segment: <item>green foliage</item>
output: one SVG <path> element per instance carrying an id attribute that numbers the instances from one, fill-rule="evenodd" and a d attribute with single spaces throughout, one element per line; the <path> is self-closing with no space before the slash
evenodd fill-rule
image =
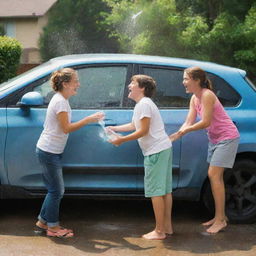
<path id="1" fill-rule="evenodd" d="M 129 1 L 123 0 L 104 0 L 112 10 L 111 14 L 106 15 L 107 24 L 111 25 L 114 30 L 111 34 L 119 39 L 121 51 L 126 52 L 142 54 L 159 55 L 192 58 L 201 60 L 210 61 L 237 67 L 244 69 L 255 76 L 256 72 L 256 64 L 255 60 L 256 56 L 256 10 L 256 0 L 249 0 L 245 1 L 235 0 L 146 0 Z M 140 14 L 133 20 L 133 14 Z"/>
<path id="2" fill-rule="evenodd" d="M 234 58 L 239 67 L 240 67 L 247 70 L 251 76 L 255 76 L 256 70 L 256 3 L 250 10 L 247 16 L 244 23 L 240 25 L 240 31 L 239 38 L 240 46 L 237 50 L 234 55 Z"/>
<path id="3" fill-rule="evenodd" d="M 237 27 L 240 24 L 237 18 L 226 13 L 222 13 L 215 20 L 211 30 L 209 26 L 206 21 L 199 16 L 196 19 L 196 23 L 192 21 L 196 18 L 190 17 L 186 19 L 190 21 L 185 29 L 182 34 L 181 40 L 187 48 L 187 56 L 190 57 L 203 60 L 208 60 L 228 65 L 233 65 L 234 61 L 233 57 L 234 51 L 236 47 Z"/>
<path id="4" fill-rule="evenodd" d="M 7 80 L 15 76 L 18 67 L 21 54 L 22 48 L 21 44 L 15 39 L 5 36 L 0 36 L 0 82 L 6 81 Z"/>
<path id="5" fill-rule="evenodd" d="M 111 8 L 112 8 L 112 12 L 110 13 L 105 13 L 105 22 L 109 27 L 113 28 L 110 32 L 110 36 L 117 39 L 119 46 L 121 52 L 128 52 L 132 48 L 130 43 L 131 39 L 135 33 L 131 25 L 131 13 L 135 13 L 139 12 L 134 11 L 135 7 L 134 6 L 133 1 L 126 1 L 108 0 L 104 0 L 105 3 Z"/>
<path id="6" fill-rule="evenodd" d="M 248 0 L 244 1 L 238 0 L 176 0 L 177 10 L 178 12 L 182 12 L 188 8 L 190 8 L 193 14 L 202 16 L 206 18 L 207 19 L 207 23 L 211 26 L 216 18 L 223 12 L 225 12 L 231 15 L 236 17 L 240 20 L 243 21 L 248 12 L 248 11 L 255 2 L 255 0 Z"/>
<path id="7" fill-rule="evenodd" d="M 51 12 L 49 22 L 41 39 L 41 50 L 44 61 L 55 56 L 66 54 L 90 52 L 117 52 L 157 55 L 191 58 L 219 63 L 242 68 L 255 76 L 256 72 L 256 27 L 256 0 L 248 0 L 244 1 L 236 0 L 93 0 L 79 0 L 75 1 L 69 0 L 59 0 Z"/>
<path id="8" fill-rule="evenodd" d="M 118 38 L 120 45 L 121 51 L 135 53 L 161 55 L 172 55 L 179 47 L 176 38 L 179 31 L 177 24 L 170 26 L 168 18 L 177 16 L 174 0 L 136 1 L 122 1 L 108 0 L 104 1 L 112 8 L 112 12 L 106 18 L 107 22 L 113 26 L 115 30 L 112 35 Z"/>
<path id="9" fill-rule="evenodd" d="M 114 52 L 117 48 L 117 42 L 113 39 L 109 39 L 105 23 L 103 22 L 104 18 L 104 14 L 110 10 L 102 0 L 79 0 L 75 1 L 71 0 L 59 0 L 49 13 L 49 21 L 40 39 L 40 49 L 43 60 L 47 60 L 53 57 L 69 54 L 82 53 L 107 52 Z"/>

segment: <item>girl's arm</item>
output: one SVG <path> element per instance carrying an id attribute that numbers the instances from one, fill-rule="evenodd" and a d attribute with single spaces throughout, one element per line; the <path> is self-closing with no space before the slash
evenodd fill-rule
<path id="1" fill-rule="evenodd" d="M 69 122 L 68 117 L 68 113 L 66 112 L 61 112 L 57 114 L 57 118 L 60 124 L 62 131 L 66 134 L 77 130 L 86 125 L 90 123 L 97 122 L 100 120 L 104 118 L 104 113 L 101 112 L 97 112 L 78 121 L 73 123 Z"/>
<path id="2" fill-rule="evenodd" d="M 117 126 L 107 126 L 106 128 L 116 132 L 124 132 L 131 131 L 135 130 L 135 127 L 133 123 L 128 123 L 126 124 L 125 124 Z"/>
<path id="3" fill-rule="evenodd" d="M 180 131 L 182 131 L 193 124 L 195 124 L 194 123 L 196 119 L 197 113 L 195 108 L 194 101 L 195 96 L 193 95 L 190 100 L 190 104 L 189 111 L 188 113 L 185 121 L 178 131 L 170 135 L 169 136 L 170 140 L 173 141 L 177 140 L 178 139 L 183 135 Z"/>
<path id="4" fill-rule="evenodd" d="M 117 136 L 117 139 L 110 141 L 113 144 L 117 146 L 121 145 L 123 143 L 128 141 L 135 140 L 144 136 L 148 133 L 150 125 L 150 118 L 146 117 L 145 117 L 140 120 L 140 128 L 135 131 L 132 133 L 128 135 L 124 136 Z"/>
<path id="5" fill-rule="evenodd" d="M 201 120 L 193 124 L 182 126 L 178 132 L 181 136 L 189 132 L 207 128 L 209 126 L 210 126 L 213 114 L 214 105 L 216 100 L 216 96 L 211 92 L 210 91 L 204 93 L 201 100 L 203 110 L 202 112 L 202 116 Z"/>

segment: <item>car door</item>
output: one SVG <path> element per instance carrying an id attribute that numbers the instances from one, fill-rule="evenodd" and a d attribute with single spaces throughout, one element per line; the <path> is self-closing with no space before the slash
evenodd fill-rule
<path id="1" fill-rule="evenodd" d="M 70 134 L 66 148 L 63 155 L 63 167 L 66 192 L 71 193 L 93 193 L 110 193 L 136 191 L 138 147 L 137 142 L 131 142 L 127 143 L 121 147 L 116 147 L 104 140 L 101 136 L 103 131 L 101 126 L 96 123 L 87 125 L 78 131 Z M 45 105 L 41 107 L 22 108 L 15 106 L 16 101 L 12 100 L 7 109 L 7 116 L 8 130 L 5 155 L 5 162 L 8 172 L 8 178 L 10 184 L 24 187 L 28 189 L 43 189 L 41 170 L 34 153 L 36 144 L 42 130 L 43 124 L 45 117 L 47 105 L 53 94 L 49 82 L 49 76 L 46 77 L 26 86 L 27 90 L 32 90 L 40 92 L 45 98 Z M 72 121 L 76 121 L 97 111 L 104 111 L 106 116 L 106 125 L 119 125 L 130 121 L 132 114 L 132 110 L 123 109 L 123 105 L 124 89 L 131 74 L 132 70 L 132 66 L 123 64 L 121 65 L 98 64 L 96 65 L 88 65 L 76 67 L 80 80 L 80 86 L 78 94 L 70 99 L 70 103 L 72 110 Z M 20 98 L 22 94 L 15 92 L 15 98 Z"/>
<path id="2" fill-rule="evenodd" d="M 94 193 L 127 193 L 136 191 L 137 164 L 138 148 L 136 141 L 129 142 L 119 147 L 117 147 L 107 142 L 104 138 L 104 132 L 101 125 L 94 123 L 86 126 L 70 135 L 63 158 L 65 181 L 66 187 L 73 191 L 82 189 L 86 192 L 94 191 Z M 72 110 L 72 120 L 76 121 L 97 111 L 104 111 L 105 117 L 104 121 L 106 126 L 114 126 L 130 122 L 132 115 L 132 111 L 123 108 L 124 91 L 132 71 L 132 66 L 128 65 L 100 65 L 91 65 L 77 68 L 80 84 L 78 95 L 70 99 L 70 103 Z"/>
<path id="3" fill-rule="evenodd" d="M 43 79 L 36 76 L 42 77 L 42 74 L 38 75 L 41 72 L 33 72 L 33 77 L 32 82 L 30 75 L 28 81 L 26 76 L 20 76 L 16 85 L 16 89 L 12 89 L 12 92 L 5 97 L 3 101 L 6 106 L 6 117 L 7 129 L 4 154 L 4 165 L 7 175 L 7 181 L 4 183 L 12 186 L 16 186 L 27 189 L 42 189 L 43 187 L 41 172 L 35 153 L 35 146 L 42 130 L 44 120 L 46 111 L 46 105 L 39 108 L 33 107 L 20 107 L 18 103 L 22 96 L 26 93 L 33 90 L 33 86 L 38 86 L 45 83 L 49 78 L 49 72 L 43 75 Z M 14 197 L 22 197 L 25 195 L 18 194 Z M 47 89 L 51 91 L 51 88 Z"/>
<path id="4" fill-rule="evenodd" d="M 6 113 L 6 105 L 4 104 L 0 104 L 0 171 L 0 178 L 1 184 L 4 184 L 6 182 L 7 178 L 6 172 L 5 171 L 4 160 L 4 156 L 5 142 L 7 130 Z"/>

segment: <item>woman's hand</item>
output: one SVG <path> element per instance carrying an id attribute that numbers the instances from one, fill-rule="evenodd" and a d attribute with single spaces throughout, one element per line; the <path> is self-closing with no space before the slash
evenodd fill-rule
<path id="1" fill-rule="evenodd" d="M 90 123 L 99 122 L 99 121 L 104 119 L 105 115 L 103 112 L 97 112 L 87 117 Z"/>
<path id="2" fill-rule="evenodd" d="M 169 134 L 169 139 L 173 142 L 180 138 L 182 136 L 178 134 L 180 133 L 178 132 L 176 132 L 174 133 L 170 135 Z"/>
<path id="3" fill-rule="evenodd" d="M 189 127 L 182 128 L 176 132 L 170 135 L 169 136 L 169 137 L 172 142 L 175 141 L 190 131 L 190 127 L 188 126 Z"/>

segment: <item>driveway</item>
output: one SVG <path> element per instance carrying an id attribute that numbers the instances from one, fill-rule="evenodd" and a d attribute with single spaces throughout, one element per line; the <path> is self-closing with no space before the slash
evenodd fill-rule
<path id="1" fill-rule="evenodd" d="M 252 256 L 256 255 L 256 224 L 248 225 L 229 224 L 228 228 L 223 232 L 216 235 L 207 235 L 200 223 L 208 219 L 209 216 L 203 207 L 196 203 L 186 202 L 175 202 L 173 213 L 173 217 L 175 234 L 162 241 L 148 241 L 141 238 L 141 235 L 153 229 L 154 225 L 154 219 L 150 201 L 142 200 L 96 200 L 74 199 L 64 199 L 61 208 L 61 216 L 62 224 L 70 228 L 74 228 L 76 237 L 69 239 L 48 238 L 41 234 L 34 232 L 34 225 L 41 203 L 40 199 L 34 200 L 1 200 L 0 227 L 0 256 L 80 256 L 89 255 L 126 256 L 141 255 L 145 256 L 149 255 L 166 256 L 208 255 L 237 256 Z"/>

